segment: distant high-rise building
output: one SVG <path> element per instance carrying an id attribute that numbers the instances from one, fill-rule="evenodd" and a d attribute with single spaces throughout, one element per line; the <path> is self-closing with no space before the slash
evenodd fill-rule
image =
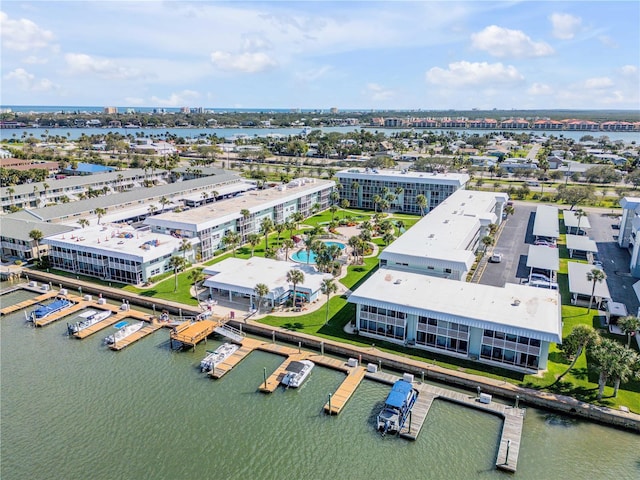
<path id="1" fill-rule="evenodd" d="M 180 113 L 187 114 L 191 113 L 191 111 L 190 107 L 181 107 L 180 109 Z"/>
<path id="2" fill-rule="evenodd" d="M 118 112 L 118 111 L 117 107 L 109 106 L 103 108 L 103 113 L 108 114 L 117 114 Z"/>
<path id="3" fill-rule="evenodd" d="M 205 108 L 203 107 L 196 107 L 190 110 L 192 111 L 190 112 L 194 113 L 201 114 L 205 113 Z"/>
<path id="4" fill-rule="evenodd" d="M 331 114 L 335 114 L 339 113 L 339 109 L 336 107 L 331 107 L 330 112 Z"/>

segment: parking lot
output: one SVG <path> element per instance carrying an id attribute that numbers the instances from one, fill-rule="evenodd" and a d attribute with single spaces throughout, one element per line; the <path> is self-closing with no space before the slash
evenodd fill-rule
<path id="1" fill-rule="evenodd" d="M 493 252 L 502 254 L 502 261 L 498 263 L 488 263 L 480 280 L 481 284 L 497 286 L 502 286 L 506 283 L 520 283 L 528 278 L 529 270 L 526 266 L 529 245 L 534 243 L 533 226 L 537 205 L 515 202 L 515 213 L 508 218 L 494 247 Z M 619 231 L 616 227 L 618 223 L 618 217 L 612 217 L 605 210 L 582 208 L 587 212 L 591 227 L 586 233 L 596 242 L 598 249 L 597 259 L 603 263 L 603 268 L 607 276 L 607 282 L 613 301 L 624 303 L 627 307 L 629 314 L 636 314 L 640 305 L 632 286 L 638 280 L 630 276 L 629 269 L 630 256 L 628 251 L 620 248 L 616 242 Z"/>

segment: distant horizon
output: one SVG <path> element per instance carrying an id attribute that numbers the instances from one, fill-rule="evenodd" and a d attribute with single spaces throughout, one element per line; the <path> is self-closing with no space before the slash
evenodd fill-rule
<path id="1" fill-rule="evenodd" d="M 41 107 L 51 109 L 55 108 L 62 109 L 103 109 L 109 107 L 114 107 L 118 109 L 130 109 L 137 110 L 158 109 L 179 111 L 181 108 L 202 109 L 209 111 L 221 110 L 230 111 L 276 111 L 284 113 L 297 113 L 296 110 L 302 113 L 323 111 L 328 114 L 331 108 L 338 108 L 338 113 L 345 112 L 440 112 L 566 112 L 636 112 L 640 113 L 640 108 L 616 108 L 612 109 L 602 108 L 512 108 L 508 109 L 494 108 L 481 109 L 477 108 L 446 108 L 442 109 L 434 108 L 354 108 L 326 107 L 308 108 L 286 107 L 212 107 L 196 105 L 189 106 L 187 105 L 172 107 L 153 105 L 146 106 L 108 105 L 88 105 L 36 104 L 0 104 L 0 109 L 20 108 L 21 109 Z"/>

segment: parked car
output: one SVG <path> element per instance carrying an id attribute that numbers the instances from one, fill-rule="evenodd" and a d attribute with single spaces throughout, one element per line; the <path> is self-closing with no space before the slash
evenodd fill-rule
<path id="1" fill-rule="evenodd" d="M 558 284 L 554 282 L 551 282 L 539 280 L 534 280 L 530 281 L 524 281 L 522 285 L 526 285 L 539 288 L 543 288 L 555 290 L 558 290 Z"/>
<path id="2" fill-rule="evenodd" d="M 538 245 L 547 246 L 553 248 L 557 248 L 556 244 L 547 241 L 541 240 L 536 240 L 534 243 L 534 245 Z"/>
<path id="3" fill-rule="evenodd" d="M 538 273 L 532 273 L 530 276 L 530 281 L 538 281 L 551 282 L 551 279 L 546 275 Z"/>
<path id="4" fill-rule="evenodd" d="M 603 263 L 601 261 L 597 260 L 593 261 L 593 266 L 598 268 L 603 269 Z"/>
<path id="5" fill-rule="evenodd" d="M 496 253 L 492 254 L 489 260 L 492 263 L 499 263 L 502 261 L 503 255 L 500 253 Z"/>

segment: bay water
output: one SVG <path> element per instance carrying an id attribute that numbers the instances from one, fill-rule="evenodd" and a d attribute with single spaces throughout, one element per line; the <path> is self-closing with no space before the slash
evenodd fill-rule
<path id="1" fill-rule="evenodd" d="M 392 436 L 381 437 L 375 430 L 375 417 L 391 387 L 365 380 L 339 416 L 330 417 L 321 412 L 324 404 L 344 378 L 342 373 L 317 366 L 301 389 L 277 390 L 269 396 L 258 392 L 265 368 L 270 375 L 284 359 L 276 355 L 255 351 L 221 380 L 212 380 L 198 370 L 200 359 L 222 342 L 214 338 L 192 351 L 170 351 L 168 330 L 162 329 L 117 353 L 110 350 L 101 343 L 111 328 L 81 341 L 66 335 L 68 317 L 38 330 L 25 322 L 23 311 L 0 318 L 0 399 L 1 455 L 0 476 L 3 480 L 26 479 L 326 479 L 492 479 L 513 477 L 494 468 L 502 422 L 497 417 L 443 401 L 435 402 L 415 443 Z M 517 473 L 518 480 L 568 478 L 611 479 L 640 479 L 640 436 L 631 433 L 527 407 Z M 2 307 L 33 297 L 32 293 L 19 291 L 0 296 Z"/>

